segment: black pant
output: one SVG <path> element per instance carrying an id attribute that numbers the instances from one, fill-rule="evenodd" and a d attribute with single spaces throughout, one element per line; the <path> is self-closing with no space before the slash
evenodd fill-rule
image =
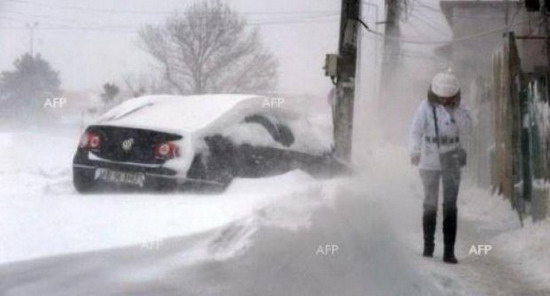
<path id="1" fill-rule="evenodd" d="M 460 182 L 460 170 L 425 170 L 421 169 L 420 172 L 424 189 L 425 195 L 423 206 L 423 222 L 424 240 L 425 246 L 433 248 L 434 244 L 434 236 L 436 225 L 437 210 L 438 206 L 439 184 L 441 178 L 443 185 L 443 232 L 445 249 L 453 251 L 456 238 L 457 226 L 457 199 Z"/>

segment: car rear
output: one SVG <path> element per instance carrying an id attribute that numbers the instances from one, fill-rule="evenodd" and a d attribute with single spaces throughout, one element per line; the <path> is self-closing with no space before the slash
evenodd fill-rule
<path id="1" fill-rule="evenodd" d="M 198 157 L 204 147 L 198 144 L 199 135 L 230 110 L 242 102 L 249 100 L 257 100 L 257 96 L 245 95 L 211 95 L 187 96 L 153 95 L 127 100 L 98 118 L 97 123 L 88 127 L 83 135 L 73 161 L 73 177 L 75 188 L 80 192 L 90 191 L 101 184 L 100 188 L 107 187 L 171 189 L 182 184 L 205 184 L 223 188 L 228 184 L 211 179 L 205 172 L 204 158 Z M 224 122 L 217 125 L 228 124 Z"/>
<path id="2" fill-rule="evenodd" d="M 183 136 L 173 133 L 137 128 L 103 125 L 93 125 L 88 127 L 82 136 L 73 161 L 73 176 L 75 188 L 81 192 L 89 190 L 98 185 L 104 185 L 98 187 L 120 187 L 129 188 L 172 189 L 178 185 L 178 170 L 165 164 L 170 161 L 183 156 Z"/>

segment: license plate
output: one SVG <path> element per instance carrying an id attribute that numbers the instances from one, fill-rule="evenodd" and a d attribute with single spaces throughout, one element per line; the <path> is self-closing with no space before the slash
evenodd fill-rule
<path id="1" fill-rule="evenodd" d="M 143 188 L 145 180 L 145 175 L 142 173 L 134 173 L 124 172 L 107 169 L 101 168 L 97 168 L 95 174 L 95 178 L 104 181 L 114 183 L 119 183 L 136 185 Z"/>

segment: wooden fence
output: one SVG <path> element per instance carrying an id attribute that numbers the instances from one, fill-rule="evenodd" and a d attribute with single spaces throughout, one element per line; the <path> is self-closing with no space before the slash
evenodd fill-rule
<path id="1" fill-rule="evenodd" d="M 509 199 L 522 221 L 524 213 L 531 213 L 535 221 L 546 216 L 549 201 L 550 157 L 550 109 L 548 100 L 547 81 L 546 76 L 526 74 L 521 71 L 521 62 L 513 33 L 505 35 L 502 47 L 493 54 L 492 73 L 475 81 L 471 88 L 474 125 L 473 135 L 468 148 L 471 160 L 467 173 L 480 187 L 489 188 Z"/>

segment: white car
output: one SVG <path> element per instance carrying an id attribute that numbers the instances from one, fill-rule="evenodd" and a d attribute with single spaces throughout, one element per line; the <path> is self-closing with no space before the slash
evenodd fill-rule
<path id="1" fill-rule="evenodd" d="M 250 95 L 210 95 L 188 96 L 159 95 L 140 97 L 126 101 L 106 113 L 94 124 L 87 126 L 73 160 L 73 183 L 78 192 L 85 192 L 105 188 L 174 190 L 180 188 L 206 187 L 224 189 L 236 177 L 259 177 L 283 173 L 295 169 L 301 169 L 315 176 L 319 176 L 346 171 L 346 167 L 332 157 L 332 142 L 330 134 L 312 124 L 305 115 L 285 108 L 285 104 L 273 104 L 273 98 Z"/>

